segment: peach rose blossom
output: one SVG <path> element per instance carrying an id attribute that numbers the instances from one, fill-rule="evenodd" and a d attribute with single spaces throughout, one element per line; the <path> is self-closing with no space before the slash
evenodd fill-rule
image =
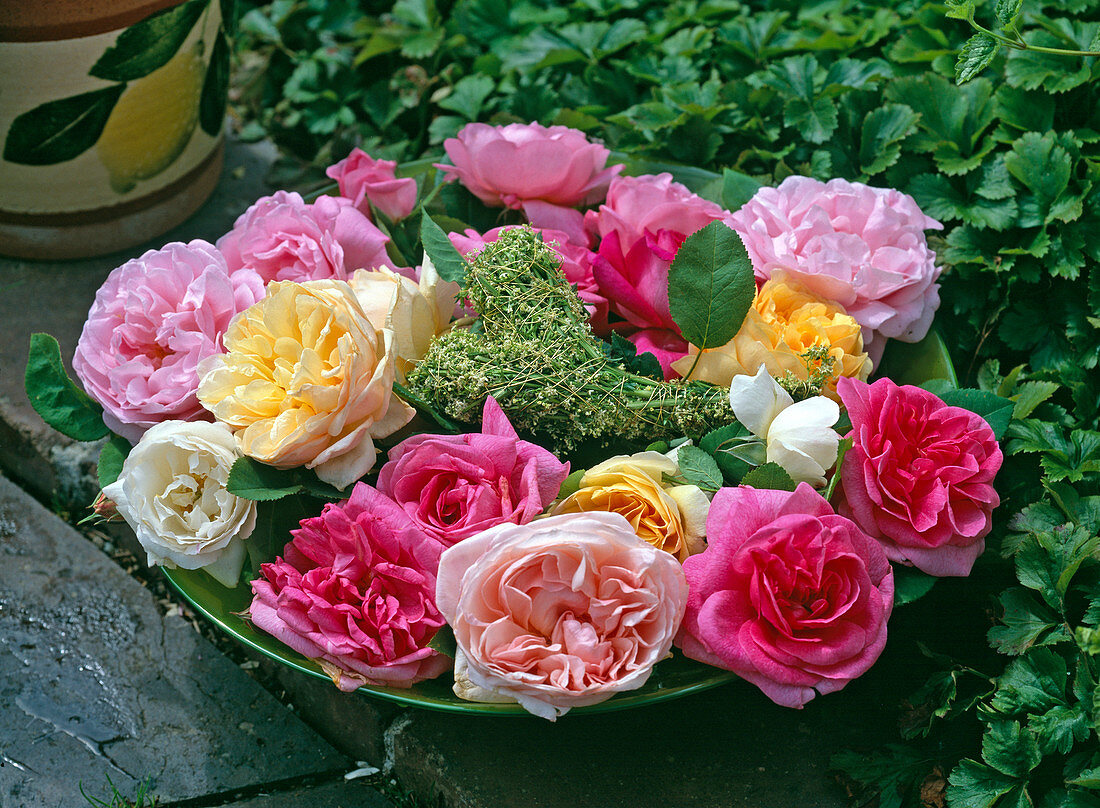
<path id="1" fill-rule="evenodd" d="M 368 472 L 377 458 L 374 440 L 391 434 L 412 420 L 415 411 L 394 394 L 395 361 L 392 330 L 376 328 L 365 316 L 350 285 L 343 281 L 325 280 L 304 283 L 274 282 L 268 286 L 268 297 L 235 317 L 224 337 L 226 352 L 200 362 L 199 399 L 217 419 L 233 428 L 243 454 L 283 469 L 304 466 L 315 470 L 321 479 L 343 489 Z"/>
<path id="2" fill-rule="evenodd" d="M 804 380 L 809 376 L 801 355 L 814 346 L 829 345 L 829 355 L 837 362 L 834 374 L 822 392 L 837 401 L 836 378 L 843 376 L 866 379 L 872 367 L 869 357 L 864 353 L 860 326 L 838 304 L 822 299 L 784 274 L 778 273 L 761 287 L 737 335 L 726 345 L 704 351 L 690 378 L 728 386 L 736 374 L 754 376 L 762 365 L 774 379 L 782 379 L 787 371 Z M 699 350 L 690 345 L 689 354 L 673 363 L 673 368 L 682 375 L 687 374 Z"/>
<path id="3" fill-rule="evenodd" d="M 471 685 L 515 698 L 526 710 L 552 721 L 574 707 L 600 703 L 618 692 L 640 688 L 650 676 L 653 665 L 667 655 L 684 610 L 688 591 L 681 566 L 672 556 L 639 539 L 623 516 L 606 512 L 557 515 L 525 525 L 501 524 L 445 549 L 439 564 L 436 595 L 438 607 L 452 627 L 466 665 L 467 682 L 455 692 L 471 693 Z"/>
<path id="4" fill-rule="evenodd" d="M 614 456 L 587 470 L 581 479 L 579 489 L 553 508 L 553 514 L 588 512 L 604 512 L 619 513 L 627 519 L 635 533 L 646 542 L 673 555 L 682 562 L 691 555 L 702 551 L 705 546 L 705 524 L 710 501 L 698 486 L 665 483 L 665 478 L 678 476 L 680 472 L 677 462 L 658 452 L 648 451 L 627 455 Z"/>

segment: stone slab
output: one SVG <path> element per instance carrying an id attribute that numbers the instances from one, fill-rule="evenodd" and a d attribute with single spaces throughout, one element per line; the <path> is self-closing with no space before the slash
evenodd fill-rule
<path id="1" fill-rule="evenodd" d="M 43 500 L 56 502 L 63 507 L 90 502 L 87 471 L 95 466 L 95 447 L 73 443 L 51 431 L 30 407 L 22 386 L 30 334 L 44 331 L 58 338 L 63 358 L 71 374 L 71 358 L 96 291 L 112 269 L 149 249 L 156 249 L 171 241 L 188 241 L 199 238 L 212 242 L 229 230 L 236 218 L 259 197 L 272 191 L 265 180 L 278 153 L 271 143 L 244 144 L 229 139 L 224 170 L 216 190 L 200 210 L 177 228 L 142 245 L 117 254 L 82 260 L 40 262 L 0 257 L 0 322 L 4 322 L 5 336 L 0 342 L 0 469 Z"/>
<path id="2" fill-rule="evenodd" d="M 90 794 L 102 793 L 108 775 L 123 793 L 131 793 L 139 782 L 149 777 L 153 791 L 164 803 L 225 793 L 308 775 L 344 773 L 353 765 L 178 617 L 162 617 L 155 608 L 152 595 L 72 529 L 7 480 L 0 477 L 0 764 L 0 804 L 6 808 L 84 805 L 79 790 L 81 783 Z"/>

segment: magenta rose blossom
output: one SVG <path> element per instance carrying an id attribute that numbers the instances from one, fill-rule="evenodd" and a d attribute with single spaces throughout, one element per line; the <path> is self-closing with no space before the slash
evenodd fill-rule
<path id="1" fill-rule="evenodd" d="M 218 240 L 217 245 L 225 256 L 231 271 L 246 268 L 257 272 L 265 281 L 286 280 L 297 282 L 328 279 L 347 280 L 356 269 L 371 269 L 391 263 L 384 247 L 389 238 L 355 207 L 351 200 L 340 197 L 320 196 L 314 203 L 306 204 L 298 193 L 279 191 L 272 195 L 261 198 L 237 219 L 232 230 Z"/>
<path id="2" fill-rule="evenodd" d="M 337 181 L 341 197 L 349 198 L 357 209 L 369 217 L 371 204 L 392 220 L 397 220 L 409 215 L 416 205 L 417 188 L 416 181 L 411 178 L 397 178 L 395 174 L 396 162 L 372 158 L 360 148 L 354 148 L 348 157 L 325 169 L 327 176 Z"/>
<path id="3" fill-rule="evenodd" d="M 595 204 L 604 198 L 612 177 L 622 169 L 621 165 L 605 168 L 610 152 L 600 144 L 591 142 L 582 132 L 562 126 L 545 127 L 538 124 L 511 124 L 501 127 L 471 122 L 454 137 L 444 141 L 444 149 L 454 165 L 437 165 L 451 179 L 456 179 L 485 204 L 523 210 L 534 226 L 566 231 L 575 242 L 583 243 L 583 216 L 572 207 Z"/>
<path id="4" fill-rule="evenodd" d="M 554 244 L 554 251 L 562 258 L 561 270 L 569 282 L 575 286 L 579 297 L 588 311 L 591 325 L 597 334 L 607 334 L 608 300 L 599 293 L 592 269 L 596 255 L 586 247 L 570 241 L 567 233 L 551 229 L 534 228 L 547 244 Z M 505 227 L 490 229 L 483 235 L 472 229 L 467 229 L 464 234 L 454 232 L 447 234 L 455 248 L 465 257 L 470 257 L 478 252 L 488 243 L 496 241 Z"/>
<path id="5" fill-rule="evenodd" d="M 350 691 L 365 683 L 405 688 L 421 680 L 433 678 L 449 668 L 450 660 L 427 645 L 445 621 L 434 603 L 435 573 L 442 547 L 416 527 L 401 509 L 367 484 L 358 483 L 347 501 L 327 505 L 319 516 L 303 520 L 278 560 L 261 566 L 261 578 L 252 582 L 253 600 L 248 614 L 255 625 L 305 656 L 316 659 L 341 690 Z"/>
<path id="6" fill-rule="evenodd" d="M 150 426 L 168 420 L 212 420 L 197 398 L 199 360 L 222 351 L 221 338 L 234 316 L 264 297 L 264 281 L 253 272 L 230 273 L 224 257 L 208 242 L 197 240 L 187 243 L 174 242 L 129 261 L 112 271 L 97 293 L 73 356 L 73 367 L 88 394 L 103 406 L 106 426 L 135 444 Z"/>
<path id="7" fill-rule="evenodd" d="M 570 468 L 541 446 L 520 439 L 496 401 L 490 396 L 484 406 L 482 432 L 459 435 L 414 435 L 390 450 L 388 461 L 379 472 L 378 489 L 397 503 L 422 530 L 448 546 L 502 522 L 526 523 L 543 513 L 556 497 Z"/>
<path id="8" fill-rule="evenodd" d="M 715 220 L 729 220 L 730 214 L 719 206 L 696 195 L 665 174 L 634 177 L 617 177 L 611 182 L 606 201 L 597 211 L 588 211 L 585 218 L 585 228 L 600 238 L 599 252 L 593 267 L 593 274 L 599 293 L 610 302 L 610 311 L 626 321 L 614 328 L 635 343 L 639 352 L 652 352 L 662 365 L 666 379 L 675 375 L 671 368 L 672 362 L 687 354 L 688 348 L 671 316 L 667 293 L 669 267 L 680 247 L 688 236 Z"/>
<path id="9" fill-rule="evenodd" d="M 677 644 L 688 657 L 734 672 L 755 685 L 779 705 L 800 708 L 816 695 L 837 691 L 870 668 L 885 646 L 887 621 L 892 609 L 894 584 L 891 567 L 880 545 L 849 519 L 835 514 L 825 500 L 806 483 L 800 483 L 794 492 L 739 487 L 722 489 L 715 495 L 707 520 L 707 549 L 683 562 L 690 593 Z"/>
<path id="10" fill-rule="evenodd" d="M 673 556 L 642 541 L 621 514 L 596 512 L 558 515 L 526 525 L 501 524 L 459 543 L 443 552 L 438 573 L 437 603 L 454 631 L 461 657 L 456 658 L 456 693 L 460 684 L 457 674 L 462 663 L 470 684 L 489 692 L 496 699 L 512 697 L 531 713 L 553 720 L 573 707 L 596 704 L 619 692 L 640 688 L 647 680 L 654 664 L 668 655 L 688 595 L 682 568 Z"/>
<path id="11" fill-rule="evenodd" d="M 783 270 L 820 297 L 838 302 L 862 326 L 864 346 L 876 364 L 881 357 L 886 337 L 914 343 L 926 335 L 939 304 L 937 280 L 943 268 L 935 265 L 936 256 L 929 248 L 923 231 L 943 226 L 923 213 L 911 197 L 894 189 L 875 188 L 837 178 L 825 183 L 808 177 L 790 176 L 775 188 L 762 188 L 733 217 L 733 227 L 741 234 L 759 280 L 767 280 L 775 270 Z"/>
<path id="12" fill-rule="evenodd" d="M 949 406 L 931 393 L 914 386 L 898 386 L 885 378 L 869 384 L 842 377 L 836 388 L 852 422 L 853 445 L 846 455 L 840 472 L 844 497 L 840 509 L 881 542 L 891 560 L 905 562 L 935 576 L 966 576 L 984 548 L 984 538 L 991 530 L 991 513 L 1000 501 L 992 482 L 1004 459 L 992 429 L 983 418 L 965 409 Z"/>

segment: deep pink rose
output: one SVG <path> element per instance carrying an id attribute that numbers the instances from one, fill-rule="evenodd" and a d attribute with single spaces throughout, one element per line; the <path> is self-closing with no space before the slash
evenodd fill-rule
<path id="1" fill-rule="evenodd" d="M 439 565 L 437 603 L 453 629 L 471 683 L 497 695 L 515 698 L 527 711 L 551 720 L 573 708 L 602 702 L 615 693 L 638 688 L 646 682 L 654 665 L 668 654 L 688 596 L 683 571 L 674 556 L 639 539 L 625 518 L 617 513 L 589 512 L 554 516 L 526 525 L 501 524 L 445 550 Z"/>
<path id="2" fill-rule="evenodd" d="M 865 348 L 877 364 L 887 337 L 909 342 L 919 341 L 926 335 L 939 304 L 937 279 L 943 269 L 935 265 L 936 256 L 927 246 L 924 230 L 942 229 L 942 225 L 924 214 L 910 196 L 892 189 L 875 188 L 837 178 L 825 183 L 808 177 L 790 176 L 775 188 L 762 188 L 733 217 L 733 226 L 741 234 L 759 280 L 767 280 L 775 270 L 784 270 L 818 296 L 838 302 L 862 327 Z"/>
<path id="3" fill-rule="evenodd" d="M 992 483 L 1004 457 L 988 422 L 966 409 L 950 406 L 931 393 L 914 386 L 898 386 L 885 377 L 869 385 L 843 376 L 836 387 L 852 423 L 853 446 L 845 456 L 841 470 L 844 501 L 841 510 L 882 543 L 890 559 L 905 562 L 935 576 L 966 576 L 984 548 L 984 538 L 991 529 L 991 512 L 1000 502 Z"/>
<path id="4" fill-rule="evenodd" d="M 274 280 L 304 281 L 328 279 L 347 280 L 356 269 L 371 269 L 392 264 L 384 248 L 388 238 L 346 198 L 322 196 L 308 205 L 298 193 L 279 191 L 272 195 L 261 198 L 237 219 L 232 230 L 218 240 L 217 246 L 225 255 L 231 272 L 244 267 L 258 272 L 267 283 Z"/>
<path id="5" fill-rule="evenodd" d="M 231 274 L 221 253 L 209 243 L 197 239 L 187 244 L 174 242 L 129 261 L 112 271 L 97 293 L 76 348 L 73 366 L 87 393 L 104 407 L 104 420 L 113 431 L 135 443 L 148 427 L 165 420 L 211 420 L 210 414 L 199 404 L 197 365 L 200 360 L 222 350 L 221 338 L 233 317 L 265 296 L 263 279 L 248 270 Z"/>
<path id="6" fill-rule="evenodd" d="M 585 219 L 585 228 L 600 239 L 598 255 L 593 265 L 593 275 L 600 294 L 610 302 L 610 312 L 626 321 L 613 328 L 637 344 L 639 352 L 652 352 L 662 365 L 666 379 L 675 376 L 670 364 L 687 353 L 687 346 L 671 316 L 667 292 L 669 266 L 688 236 L 715 220 L 728 220 L 730 214 L 718 205 L 694 194 L 665 174 L 632 177 L 617 177 L 611 182 L 606 201 L 597 211 L 587 211 Z"/>
<path id="7" fill-rule="evenodd" d="M 502 522 L 527 523 L 542 513 L 556 497 L 569 471 L 569 466 L 538 445 L 520 439 L 496 401 L 490 396 L 484 405 L 482 432 L 459 435 L 415 434 L 390 450 L 388 461 L 379 472 L 378 489 L 396 501 L 420 528 L 445 544 L 450 545 Z"/>
<path id="8" fill-rule="evenodd" d="M 416 181 L 411 178 L 395 178 L 396 162 L 372 158 L 359 148 L 354 148 L 348 157 L 327 168 L 325 174 L 338 182 L 340 196 L 350 199 L 357 209 L 369 217 L 371 204 L 392 220 L 399 220 L 409 215 L 416 205 L 417 188 Z"/>
<path id="9" fill-rule="evenodd" d="M 593 265 L 596 255 L 588 249 L 571 241 L 566 233 L 551 229 L 534 228 L 547 244 L 553 244 L 555 252 L 562 258 L 561 270 L 569 282 L 577 287 L 578 295 L 587 309 L 593 329 L 600 334 L 607 334 L 608 300 L 599 293 L 593 273 Z M 478 252 L 488 243 L 496 241 L 505 227 L 497 227 L 482 235 L 471 229 L 467 229 L 464 234 L 453 232 L 448 234 L 453 245 L 466 258 Z"/>
<path id="10" fill-rule="evenodd" d="M 326 505 L 319 516 L 303 520 L 278 560 L 261 566 L 261 578 L 251 582 L 254 596 L 248 615 L 256 626 L 306 656 L 317 660 L 341 690 L 350 691 L 363 684 L 405 687 L 436 676 L 450 667 L 450 660 L 427 645 L 445 621 L 434 603 L 435 571 L 442 548 L 409 520 L 401 509 L 369 485 L 357 483 L 348 501 Z"/>
<path id="11" fill-rule="evenodd" d="M 683 562 L 689 588 L 687 608 L 677 642 L 687 657 L 732 671 L 757 686 L 778 705 L 800 708 L 816 695 L 837 691 L 870 668 L 885 646 L 887 620 L 893 607 L 894 575 L 882 547 L 847 518 L 834 514 L 827 502 L 807 483 L 800 483 L 794 492 L 739 487 L 722 489 L 715 495 L 707 520 L 707 549 Z"/>
<path id="12" fill-rule="evenodd" d="M 545 127 L 538 124 L 511 124 L 501 127 L 471 122 L 454 137 L 444 141 L 444 149 L 454 165 L 438 165 L 450 179 L 457 179 L 486 205 L 524 210 L 533 225 L 567 231 L 575 241 L 581 230 L 583 216 L 573 207 L 593 204 L 603 199 L 612 177 L 622 169 L 621 165 L 605 168 L 610 152 L 600 144 L 591 142 L 582 132 L 562 126 Z"/>

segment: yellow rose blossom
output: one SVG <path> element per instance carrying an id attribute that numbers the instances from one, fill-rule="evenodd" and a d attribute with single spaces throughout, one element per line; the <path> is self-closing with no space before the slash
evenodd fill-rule
<path id="1" fill-rule="evenodd" d="M 665 475 L 674 476 L 680 473 L 678 463 L 659 452 L 648 451 L 629 455 L 615 456 L 587 470 L 580 482 L 580 488 L 553 508 L 553 514 L 599 511 L 618 513 L 625 517 L 639 537 L 653 546 L 671 553 L 681 562 L 704 549 L 705 524 L 710 502 L 705 493 L 695 485 L 670 485 L 663 482 Z"/>
<path id="2" fill-rule="evenodd" d="M 433 338 L 447 330 L 457 301 L 459 287 L 457 283 L 442 281 L 429 259 L 425 256 L 419 284 L 384 267 L 373 270 L 357 270 L 349 281 L 368 319 L 394 331 L 396 346 L 396 365 L 400 380 L 427 352 Z"/>
<path id="3" fill-rule="evenodd" d="M 366 316 L 347 282 L 321 279 L 300 284 L 287 281 L 268 284 L 267 297 L 234 317 L 223 339 L 226 352 L 200 362 L 199 400 L 217 419 L 231 427 L 243 454 L 280 468 L 303 466 L 315 469 L 321 479 L 343 489 L 372 469 L 377 455 L 373 440 L 393 433 L 410 421 L 415 412 L 392 392 L 395 372 L 392 330 L 376 328 Z"/>
<path id="4" fill-rule="evenodd" d="M 860 326 L 839 304 L 820 298 L 781 272 L 776 272 L 758 292 L 737 335 L 726 345 L 704 351 L 690 377 L 727 387 L 736 375 L 754 375 L 762 365 L 774 379 L 782 379 L 787 371 L 802 379 L 809 375 L 801 356 L 811 347 L 822 345 L 829 347 L 829 354 L 836 362 L 834 374 L 822 393 L 837 401 L 836 380 L 840 375 L 866 380 L 873 366 L 864 350 Z M 690 345 L 691 353 L 673 363 L 672 367 L 682 375 L 688 374 L 699 350 Z"/>

